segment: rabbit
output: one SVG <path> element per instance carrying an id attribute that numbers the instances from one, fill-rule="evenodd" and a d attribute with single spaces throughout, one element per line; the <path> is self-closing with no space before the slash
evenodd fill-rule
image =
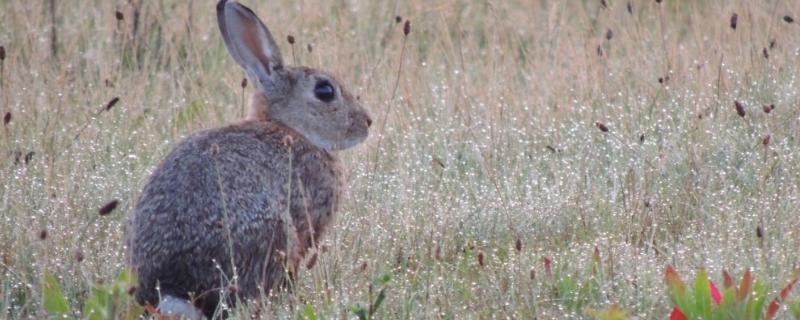
<path id="1" fill-rule="evenodd" d="M 129 217 L 126 244 L 129 251 L 129 265 L 138 274 L 137 303 L 157 306 L 161 314 L 182 316 L 191 319 L 211 318 L 223 314 L 218 308 L 219 304 L 259 298 L 284 281 L 286 274 L 294 274 L 305 253 L 319 241 L 339 208 L 344 188 L 343 167 L 335 152 L 358 145 L 366 139 L 372 121 L 366 109 L 330 73 L 306 67 L 284 65 L 279 49 L 265 24 L 248 8 L 234 1 L 220 0 L 216 6 L 218 24 L 227 50 L 257 88 L 246 119 L 223 127 L 198 132 L 181 141 L 162 161 L 150 176 Z"/>

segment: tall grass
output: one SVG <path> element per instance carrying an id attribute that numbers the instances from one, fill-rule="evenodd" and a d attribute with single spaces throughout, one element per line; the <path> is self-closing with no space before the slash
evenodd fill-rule
<path id="1" fill-rule="evenodd" d="M 800 25 L 783 17 L 800 15 L 800 1 L 468 1 L 277 1 L 246 1 L 269 25 L 277 40 L 293 36 L 295 43 L 281 42 L 287 61 L 331 70 L 347 82 L 378 121 L 366 144 L 342 153 L 349 168 L 347 199 L 312 268 L 302 270 L 292 292 L 280 292 L 262 302 L 260 313 L 282 318 L 314 314 L 326 318 L 354 317 L 352 306 L 369 303 L 377 296 L 376 277 L 385 288 L 385 301 L 374 318 L 582 318 L 586 308 L 603 308 L 615 303 L 641 318 L 665 318 L 671 308 L 661 274 L 666 263 L 689 272 L 703 266 L 713 275 L 725 268 L 739 273 L 748 268 L 777 291 L 800 264 L 800 152 Z M 228 56 L 216 27 L 213 1 L 0 1 L 0 43 L 5 49 L 0 86 L 0 113 L 9 115 L 0 131 L 0 318 L 42 317 L 42 280 L 45 269 L 57 275 L 71 305 L 80 306 L 93 282 L 113 279 L 125 266 L 124 230 L 127 216 L 149 173 L 179 140 L 195 130 L 223 125 L 240 117 L 243 73 Z M 569 294 L 572 286 L 593 282 L 586 296 Z M 118 198 L 116 210 L 99 216 L 98 209 Z M 594 247 L 599 249 L 601 273 L 591 268 Z M 404 43 L 403 23 L 410 20 L 411 31 Z M 113 97 L 120 97 L 114 108 L 105 108 Z"/>

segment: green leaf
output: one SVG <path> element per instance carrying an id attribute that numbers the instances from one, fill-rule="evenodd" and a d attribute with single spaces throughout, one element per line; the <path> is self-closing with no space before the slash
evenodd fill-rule
<path id="1" fill-rule="evenodd" d="M 368 319 L 368 315 L 367 311 L 361 304 L 355 305 L 350 304 L 352 305 L 348 305 L 348 309 L 357 316 L 359 320 L 366 320 Z"/>
<path id="2" fill-rule="evenodd" d="M 695 310 L 701 315 L 703 319 L 710 319 L 711 317 L 712 300 L 711 293 L 709 286 L 709 281 L 707 273 L 703 270 L 700 270 L 696 277 L 694 285 L 695 295 L 695 302 L 696 306 Z"/>
<path id="3" fill-rule="evenodd" d="M 312 305 L 308 304 L 306 304 L 303 309 L 302 316 L 303 314 L 303 319 L 308 320 L 315 320 L 319 319 Z"/>
<path id="4" fill-rule="evenodd" d="M 789 303 L 788 304 L 788 308 L 790 312 L 795 319 L 800 319 L 800 300 L 799 300 Z"/>
<path id="5" fill-rule="evenodd" d="M 386 295 L 385 296 L 386 287 L 384 287 L 379 293 L 376 298 L 376 299 L 373 303 L 371 307 L 370 305 L 369 316 L 372 317 L 377 311 L 377 310 L 381 305 L 385 299 Z"/>
<path id="6" fill-rule="evenodd" d="M 90 294 L 85 303 L 83 311 L 83 314 L 86 319 L 93 320 L 99 320 L 112 319 L 112 315 L 110 315 L 110 299 L 111 301 L 110 293 L 106 289 L 96 285 L 96 286 L 92 288 Z"/>
<path id="7" fill-rule="evenodd" d="M 55 276 L 46 270 L 44 274 L 43 293 L 43 303 L 45 311 L 51 315 L 68 315 L 70 312 L 68 304 L 66 299 Z"/>
<path id="8" fill-rule="evenodd" d="M 373 280 L 373 284 L 376 286 L 383 286 L 387 284 L 391 281 L 392 276 L 390 272 L 387 272 L 377 277 Z"/>

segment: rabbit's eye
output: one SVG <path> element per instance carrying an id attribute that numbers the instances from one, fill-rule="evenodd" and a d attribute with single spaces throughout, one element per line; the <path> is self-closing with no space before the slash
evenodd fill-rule
<path id="1" fill-rule="evenodd" d="M 335 97 L 335 91 L 332 85 L 327 81 L 321 81 L 316 84 L 314 89 L 314 93 L 316 98 L 324 102 L 331 102 Z"/>

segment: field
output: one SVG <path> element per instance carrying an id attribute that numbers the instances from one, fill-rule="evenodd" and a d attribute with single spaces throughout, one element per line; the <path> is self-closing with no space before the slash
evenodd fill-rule
<path id="1" fill-rule="evenodd" d="M 255 305 L 241 306 L 236 318 L 247 319 L 253 312 L 267 318 L 339 318 L 416 319 L 588 319 L 616 305 L 638 319 L 666 319 L 673 307 L 664 278 L 668 264 L 688 280 L 703 269 L 719 284 L 724 270 L 738 278 L 749 269 L 772 297 L 795 276 L 800 264 L 800 29 L 799 1 L 641 1 L 447 0 L 435 2 L 242 0 L 269 24 L 288 62 L 326 69 L 338 75 L 370 110 L 374 121 L 368 142 L 340 153 L 348 168 L 348 196 L 311 269 L 304 268 L 292 285 Z M 93 286 L 111 283 L 125 268 L 124 234 L 127 217 L 150 172 L 180 139 L 196 131 L 239 120 L 254 88 L 241 86 L 244 73 L 228 55 L 216 25 L 213 1 L 141 0 L 34 1 L 0 0 L 0 111 L 4 117 L 0 137 L 0 318 L 44 318 L 47 313 L 47 274 L 54 274 L 72 316 L 79 317 Z M 98 210 L 116 199 L 119 204 L 109 212 Z M 777 317 L 790 318 L 790 311 L 783 307 Z"/>

